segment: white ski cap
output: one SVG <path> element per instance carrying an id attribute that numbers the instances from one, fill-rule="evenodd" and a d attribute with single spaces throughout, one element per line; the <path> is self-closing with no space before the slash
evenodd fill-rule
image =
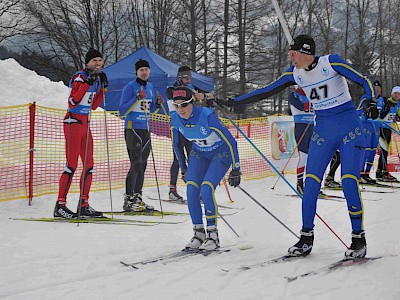
<path id="1" fill-rule="evenodd" d="M 393 87 L 393 88 L 391 92 L 391 94 L 398 93 L 400 93 L 400 86 L 397 86 Z"/>

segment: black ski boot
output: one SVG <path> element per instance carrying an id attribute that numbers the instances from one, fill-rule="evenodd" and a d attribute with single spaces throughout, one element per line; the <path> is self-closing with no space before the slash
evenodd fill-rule
<path id="1" fill-rule="evenodd" d="M 60 204 L 59 201 L 57 201 L 54 209 L 54 213 L 53 214 L 54 218 L 60 218 L 69 219 L 76 218 L 77 216 L 77 214 L 73 212 L 64 204 Z"/>
<path id="2" fill-rule="evenodd" d="M 311 230 L 302 229 L 300 232 L 301 235 L 298 243 L 288 249 L 288 255 L 291 256 L 304 256 L 308 255 L 312 251 L 314 236 L 314 232 L 315 231 Z"/>
<path id="3" fill-rule="evenodd" d="M 353 233 L 352 234 L 352 243 L 349 249 L 345 252 L 345 256 L 344 259 L 346 260 L 350 260 L 359 258 L 363 258 L 366 256 L 367 250 L 367 246 L 365 237 L 365 233 L 363 230 L 362 232 L 357 234 Z"/>

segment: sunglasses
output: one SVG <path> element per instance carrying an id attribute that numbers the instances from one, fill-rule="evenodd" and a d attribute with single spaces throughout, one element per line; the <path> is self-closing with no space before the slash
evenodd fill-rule
<path id="1" fill-rule="evenodd" d="M 178 103 L 173 102 L 173 105 L 177 108 L 184 108 L 188 106 L 193 100 L 193 98 L 191 98 L 191 99 L 178 104 Z"/>

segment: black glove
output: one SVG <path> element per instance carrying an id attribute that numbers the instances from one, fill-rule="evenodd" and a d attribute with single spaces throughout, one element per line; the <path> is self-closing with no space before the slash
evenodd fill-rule
<path id="1" fill-rule="evenodd" d="M 186 183 L 186 170 L 182 170 L 182 177 L 181 177 L 184 182 Z"/>
<path id="2" fill-rule="evenodd" d="M 219 106 L 224 107 L 224 106 L 229 107 L 233 107 L 235 103 L 233 99 L 229 98 L 226 101 L 221 99 L 214 98 L 213 101 L 219 105 Z"/>
<path id="3" fill-rule="evenodd" d="M 388 99 L 385 101 L 384 107 L 384 111 L 390 111 L 390 109 L 394 106 L 396 105 L 393 103 Z"/>
<path id="4" fill-rule="evenodd" d="M 233 169 L 230 173 L 229 176 L 228 181 L 231 186 L 236 187 L 240 184 L 241 178 L 242 173 L 238 170 Z"/>
<path id="5" fill-rule="evenodd" d="M 364 106 L 364 113 L 367 119 L 377 119 L 379 115 L 379 110 L 378 110 L 376 102 L 372 100 L 366 100 L 366 102 Z"/>
<path id="6" fill-rule="evenodd" d="M 225 102 L 225 106 L 229 107 L 233 107 L 235 105 L 235 101 L 231 98 L 228 98 Z"/>
<path id="7" fill-rule="evenodd" d="M 106 74 L 104 72 L 100 72 L 99 76 L 100 78 L 103 89 L 106 90 L 108 89 L 108 80 Z"/>
<path id="8" fill-rule="evenodd" d="M 97 81 L 99 74 L 96 72 L 89 69 L 86 69 L 86 74 L 87 72 L 88 76 L 86 80 L 86 83 L 91 86 L 92 85 Z"/>

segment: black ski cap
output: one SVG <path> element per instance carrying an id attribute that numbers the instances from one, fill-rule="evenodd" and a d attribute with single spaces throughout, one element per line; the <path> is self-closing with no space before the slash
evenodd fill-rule
<path id="1" fill-rule="evenodd" d="M 294 50 L 305 54 L 311 55 L 315 55 L 315 52 L 316 48 L 315 43 L 312 37 L 307 35 L 300 35 L 296 37 L 295 37 L 291 44 L 290 45 L 290 50 Z"/>

